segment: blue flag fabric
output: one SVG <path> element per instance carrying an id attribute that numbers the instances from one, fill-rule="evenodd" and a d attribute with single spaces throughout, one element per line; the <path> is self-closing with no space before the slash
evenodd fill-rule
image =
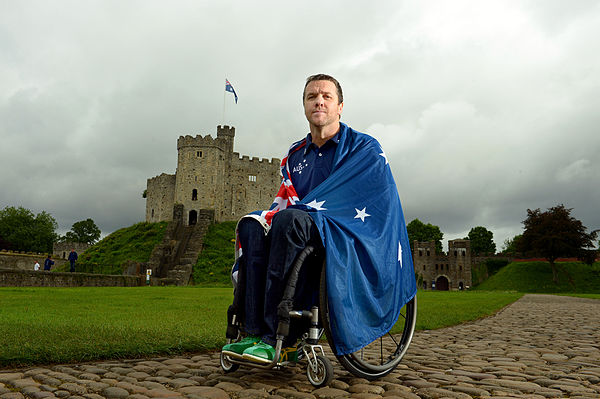
<path id="1" fill-rule="evenodd" d="M 315 221 L 320 232 L 326 251 L 328 296 L 332 335 L 338 355 L 348 354 L 358 350 L 389 331 L 398 319 L 401 308 L 416 294 L 416 284 L 409 241 L 399 196 L 386 156 L 378 142 L 370 136 L 355 131 L 344 124 L 340 124 L 340 139 L 331 175 L 321 184 L 300 201 L 295 207 L 304 207 Z"/>
<path id="2" fill-rule="evenodd" d="M 238 97 L 233 87 L 230 82 L 226 79 L 226 84 L 225 89 L 228 93 L 229 92 L 233 93 L 235 100 L 235 102 L 237 105 Z"/>
<path id="3" fill-rule="evenodd" d="M 255 218 L 268 230 L 275 212 L 289 207 L 300 208 L 310 213 L 318 228 L 326 251 L 328 300 L 332 335 L 337 356 L 355 352 L 389 331 L 398 319 L 401 309 L 416 293 L 416 284 L 409 241 L 399 196 L 386 156 L 379 143 L 372 137 L 354 130 L 340 122 L 339 143 L 334 157 L 331 175 L 300 201 L 291 181 L 287 161 L 291 153 L 302 148 L 307 144 L 305 139 L 293 144 L 281 165 L 282 183 L 270 210 L 257 211 L 245 216 Z M 232 272 L 232 281 L 236 284 L 236 263 Z M 238 241 L 236 245 L 238 258 L 242 253 Z"/>

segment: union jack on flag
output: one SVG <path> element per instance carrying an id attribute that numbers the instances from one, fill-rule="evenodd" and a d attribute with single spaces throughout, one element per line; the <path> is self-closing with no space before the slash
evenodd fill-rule
<path id="1" fill-rule="evenodd" d="M 238 97 L 233 87 L 230 82 L 226 79 L 226 84 L 225 89 L 228 93 L 229 92 L 233 93 L 235 100 L 235 102 L 237 105 Z"/>

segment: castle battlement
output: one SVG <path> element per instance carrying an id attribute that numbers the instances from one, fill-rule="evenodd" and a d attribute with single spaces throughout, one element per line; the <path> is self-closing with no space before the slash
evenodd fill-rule
<path id="1" fill-rule="evenodd" d="M 176 176 L 173 174 L 161 173 L 163 174 L 158 175 L 154 177 L 146 179 L 149 181 L 153 181 L 162 180 L 166 178 L 172 178 Z"/>
<path id="2" fill-rule="evenodd" d="M 263 158 L 253 157 L 251 158 L 247 155 L 241 155 L 237 152 L 233 152 L 232 155 L 233 155 L 233 159 L 236 159 L 243 162 L 248 162 L 252 163 L 256 161 L 257 162 L 263 164 L 275 165 L 280 166 L 281 160 L 282 159 L 276 158 L 269 159 L 267 158 Z"/>
<path id="3" fill-rule="evenodd" d="M 216 147 L 220 148 L 224 150 L 228 143 L 228 139 L 221 137 L 214 138 L 210 135 L 200 136 L 202 135 L 196 135 L 195 137 L 188 135 L 184 136 L 180 136 L 177 142 L 177 150 L 187 147 Z"/>
<path id="4" fill-rule="evenodd" d="M 233 138 L 235 135 L 235 127 L 231 127 L 227 125 L 221 126 L 223 125 L 218 125 L 217 128 L 217 137 L 225 136 Z"/>

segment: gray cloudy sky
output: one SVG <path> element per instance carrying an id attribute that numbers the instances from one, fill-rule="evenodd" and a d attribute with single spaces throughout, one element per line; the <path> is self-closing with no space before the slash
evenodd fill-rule
<path id="1" fill-rule="evenodd" d="M 281 158 L 290 143 L 308 132 L 301 105 L 301 93 L 306 76 L 322 72 L 338 77 L 345 91 L 344 122 L 381 140 L 396 178 L 407 222 L 415 218 L 440 226 L 445 240 L 465 237 L 472 226 L 483 225 L 492 231 L 499 250 L 505 239 L 521 232 L 527 209 L 547 208 L 563 202 L 590 229 L 600 228 L 600 133 L 600 2 L 551 0 L 527 1 L 412 1 L 352 2 L 348 1 L 296 2 L 266 1 L 62 1 L 0 0 L 0 206 L 23 206 L 37 212 L 44 210 L 56 217 L 62 234 L 76 221 L 92 217 L 105 234 L 144 219 L 145 201 L 141 197 L 147 178 L 176 171 L 176 140 L 180 135 L 215 134 L 217 125 L 223 123 L 224 81 L 227 76 L 240 96 L 237 106 L 227 94 L 225 123 L 236 127 L 235 151 L 252 156 Z"/>

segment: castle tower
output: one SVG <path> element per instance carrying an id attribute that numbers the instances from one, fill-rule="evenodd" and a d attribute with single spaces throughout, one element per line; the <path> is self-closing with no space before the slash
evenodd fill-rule
<path id="1" fill-rule="evenodd" d="M 471 271 L 471 259 L 470 240 L 458 239 L 448 241 L 448 261 L 451 266 L 450 266 L 452 282 L 451 289 L 464 289 L 471 286 L 472 282 Z"/>
<path id="2" fill-rule="evenodd" d="M 185 224 L 195 224 L 201 209 L 214 209 L 216 214 L 220 214 L 224 200 L 223 196 L 226 173 L 232 154 L 235 128 L 226 126 L 219 126 L 217 130 L 217 138 L 213 139 L 210 135 L 194 137 L 190 136 L 180 137 L 177 142 L 178 160 L 176 175 L 176 186 L 174 202 L 184 205 L 184 218 Z"/>

